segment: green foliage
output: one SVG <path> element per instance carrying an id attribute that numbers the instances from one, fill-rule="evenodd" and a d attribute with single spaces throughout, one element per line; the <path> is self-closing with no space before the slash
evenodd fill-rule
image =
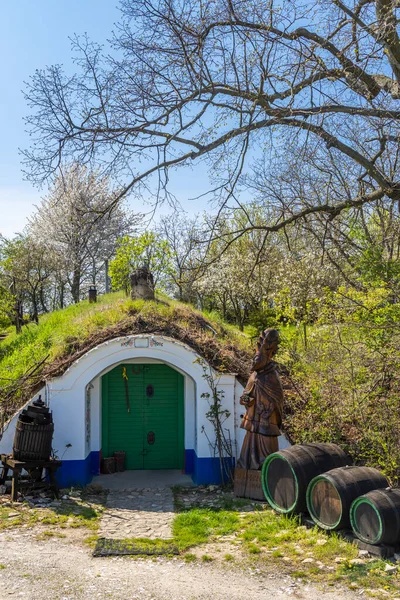
<path id="1" fill-rule="evenodd" d="M 7 286 L 0 283 L 0 331 L 8 328 L 11 324 L 10 314 L 12 313 L 12 310 L 15 303 L 15 296 L 12 294 Z"/>
<path id="2" fill-rule="evenodd" d="M 22 240 L 17 240 L 10 242 L 4 239 L 0 239 L 0 330 L 9 327 L 12 322 L 11 316 L 13 312 L 17 299 L 16 292 L 16 279 L 18 279 L 18 264 L 21 254 Z"/>
<path id="3" fill-rule="evenodd" d="M 112 281 L 112 285 L 115 290 L 124 290 L 127 295 L 130 287 L 130 276 L 134 270 L 146 264 L 149 268 L 154 278 L 156 284 L 162 282 L 163 276 L 165 277 L 171 270 L 171 253 L 168 242 L 153 232 L 146 232 L 139 236 L 125 236 L 120 239 L 115 258 L 110 262 L 109 273 Z"/>
<path id="4" fill-rule="evenodd" d="M 330 441 L 338 443 L 346 448 L 356 461 L 380 468 L 394 484 L 400 479 L 400 429 L 398 396 L 400 387 L 400 305 L 392 302 L 392 291 L 386 284 L 376 283 L 367 290 L 341 287 L 335 292 L 327 292 L 320 308 L 320 317 L 308 335 L 308 345 L 301 344 L 297 335 L 285 340 L 284 355 L 295 385 L 287 403 L 286 427 L 295 442 Z"/>

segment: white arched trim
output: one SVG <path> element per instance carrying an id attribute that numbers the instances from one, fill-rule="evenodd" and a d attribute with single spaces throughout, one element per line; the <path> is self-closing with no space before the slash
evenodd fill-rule
<path id="1" fill-rule="evenodd" d="M 133 336 L 119 337 L 105 342 L 89 351 L 73 363 L 61 377 L 49 382 L 49 393 L 71 390 L 77 386 L 86 385 L 99 374 L 103 374 L 120 363 L 134 359 L 143 358 L 157 359 L 179 369 L 191 377 L 197 383 L 199 379 L 203 379 L 203 369 L 199 361 L 203 360 L 193 349 L 183 343 L 168 337 L 161 336 L 131 335 Z M 218 379 L 220 384 L 232 382 L 232 374 L 219 374 Z M 148 342 L 148 346 L 144 345 Z"/>

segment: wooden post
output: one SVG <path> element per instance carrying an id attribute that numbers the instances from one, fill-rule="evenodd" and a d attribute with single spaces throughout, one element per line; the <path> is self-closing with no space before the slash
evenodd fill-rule
<path id="1" fill-rule="evenodd" d="M 18 493 L 18 488 L 19 478 L 21 471 L 18 467 L 14 466 L 13 470 L 12 481 L 12 485 L 11 498 L 12 502 L 13 502 L 17 501 Z"/>
<path id="2" fill-rule="evenodd" d="M 110 292 L 110 284 L 108 272 L 108 259 L 106 259 L 104 264 L 105 268 L 105 292 L 106 294 Z"/>

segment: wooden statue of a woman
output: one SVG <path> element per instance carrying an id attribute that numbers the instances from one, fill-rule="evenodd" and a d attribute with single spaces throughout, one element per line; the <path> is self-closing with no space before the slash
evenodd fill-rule
<path id="1" fill-rule="evenodd" d="M 283 391 L 281 382 L 276 369 L 276 364 L 272 359 L 277 352 L 279 341 L 279 332 L 274 329 L 265 329 L 260 335 L 257 345 L 257 349 L 252 366 L 253 371 L 250 376 L 239 403 L 246 407 L 246 414 L 242 417 L 241 427 L 247 430 L 238 462 L 238 468 L 256 470 L 261 469 L 264 459 L 270 454 L 278 450 L 278 436 L 281 435 L 280 428 L 282 420 L 283 398 Z"/>

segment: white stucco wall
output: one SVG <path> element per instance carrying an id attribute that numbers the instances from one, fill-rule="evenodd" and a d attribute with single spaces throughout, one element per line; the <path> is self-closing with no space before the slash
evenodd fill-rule
<path id="1" fill-rule="evenodd" d="M 197 361 L 200 357 L 187 345 L 167 337 L 138 335 L 115 338 L 92 349 L 75 362 L 62 376 L 47 383 L 47 397 L 49 406 L 53 413 L 55 428 L 53 447 L 57 455 L 65 460 L 82 460 L 92 451 L 101 450 L 101 376 L 121 363 L 138 362 L 143 363 L 162 362 L 176 369 L 185 376 L 185 449 L 194 449 L 198 457 L 212 457 L 212 452 L 207 436 L 212 440 L 214 435 L 212 424 L 205 417 L 208 407 L 207 401 L 202 395 L 210 392 L 209 387 L 203 376 L 203 369 Z M 231 415 L 225 423 L 235 447 L 235 374 L 216 374 L 218 381 L 218 388 L 224 391 L 223 405 L 230 411 Z M 8 428 L 0 443 L 0 452 L 11 452 L 17 414 L 9 424 Z M 89 387 L 90 389 L 90 414 L 89 435 L 86 426 Z"/>

